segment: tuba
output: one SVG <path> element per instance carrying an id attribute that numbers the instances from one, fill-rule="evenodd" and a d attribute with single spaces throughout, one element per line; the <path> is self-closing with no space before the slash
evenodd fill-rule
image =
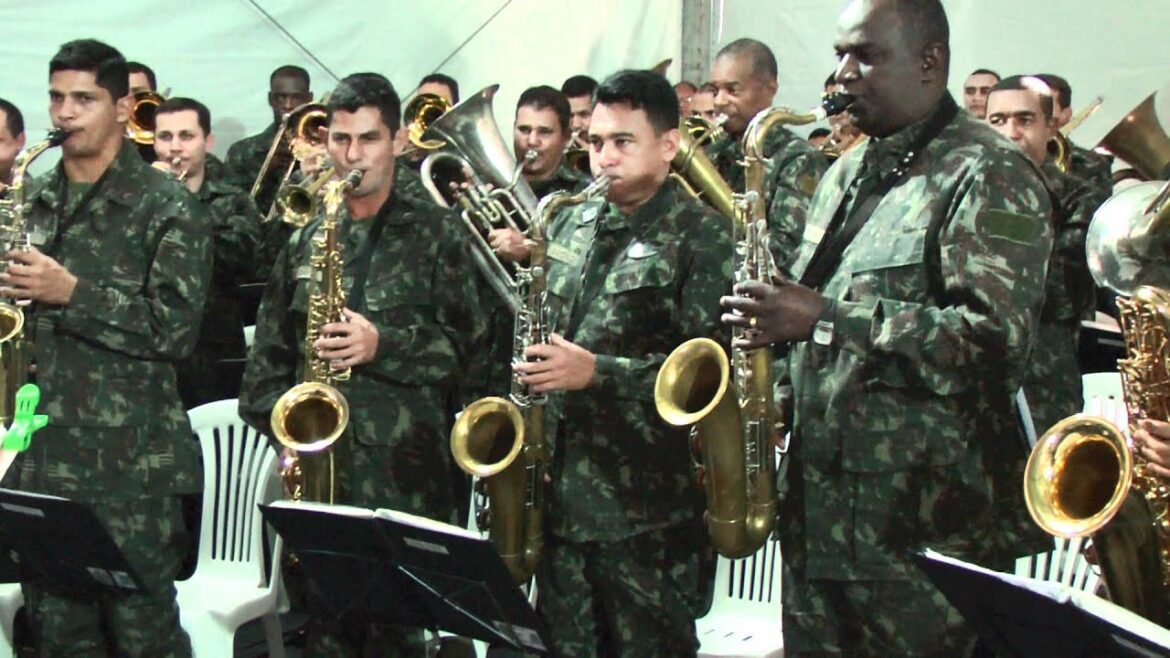
<path id="1" fill-rule="evenodd" d="M 454 461 L 463 471 L 480 478 L 476 486 L 485 489 L 490 508 L 476 510 L 477 525 L 488 533 L 518 585 L 527 582 L 534 573 L 543 545 L 543 491 L 546 460 L 543 426 L 545 395 L 533 393 L 514 376 L 509 398 L 488 397 L 475 401 L 464 410 L 452 429 L 450 443 Z M 530 345 L 548 342 L 550 333 L 546 293 L 548 259 L 546 230 L 553 217 L 563 208 L 585 202 L 603 194 L 608 186 L 608 179 L 603 176 L 575 195 L 557 191 L 542 199 L 526 234 L 530 252 L 529 266 L 517 269 L 518 295 L 523 302 L 515 317 L 513 362 L 525 362 L 524 349 Z"/>
<path id="2" fill-rule="evenodd" d="M 347 399 L 332 383 L 349 379 L 350 369 L 334 370 L 329 363 L 316 357 L 315 343 L 325 324 L 342 321 L 345 297 L 342 281 L 342 257 L 337 234 L 341 207 L 347 194 L 360 183 L 362 172 L 354 169 L 344 179 L 328 183 L 324 192 L 325 217 L 312 239 L 310 290 L 304 351 L 305 361 L 302 382 L 283 394 L 277 401 L 271 413 L 270 421 L 274 437 L 297 456 L 294 464 L 285 464 L 285 479 L 292 499 L 333 503 L 337 493 L 333 456 L 330 449 L 342 435 L 348 423 L 349 411 Z"/>
<path id="3" fill-rule="evenodd" d="M 5 427 L 11 426 L 15 412 L 14 404 L 17 391 L 28 381 L 32 355 L 31 338 L 24 336 L 25 314 L 16 300 L 0 300 L 0 383 L 0 423 Z M 34 144 L 18 157 L 13 169 L 12 184 L 7 189 L 7 197 L 0 201 L 0 249 L 5 253 L 14 249 L 31 249 L 31 237 L 27 226 L 26 185 L 26 174 L 31 163 L 48 149 L 62 145 L 69 133 L 61 129 L 52 129 L 46 139 Z"/>
<path id="4" fill-rule="evenodd" d="M 509 228 L 524 233 L 535 216 L 538 203 L 534 192 L 521 175 L 523 163 L 518 164 L 503 139 L 492 114 L 491 101 L 499 85 L 492 85 L 467 99 L 435 120 L 421 137 L 428 141 L 442 141 L 446 145 L 429 154 L 420 167 L 422 181 L 436 203 L 449 208 L 452 204 L 434 181 L 434 167 L 442 161 L 452 162 L 463 171 L 472 174 L 468 184 L 458 192 L 455 202 L 462 208 L 461 217 L 471 237 L 472 258 L 495 292 L 506 302 L 513 313 L 520 311 L 522 301 L 517 294 L 518 284 L 512 265 L 501 262 L 484 237 L 495 228 Z M 535 152 L 528 152 L 526 161 L 536 157 Z"/>
<path id="5" fill-rule="evenodd" d="M 1146 180 L 1159 180 L 1170 177 L 1170 136 L 1155 109 L 1155 100 L 1158 94 L 1152 94 L 1127 114 L 1098 144 L 1094 150 L 1101 151 L 1121 158 Z"/>
<path id="6" fill-rule="evenodd" d="M 1170 624 L 1170 485 L 1146 473 L 1145 463 L 1122 430 L 1103 418 L 1079 414 L 1058 422 L 1038 440 L 1025 469 L 1024 488 L 1027 507 L 1034 521 L 1049 534 L 1068 538 L 1092 535 L 1094 551 L 1112 601 L 1161 625 Z M 1088 263 L 1097 283 L 1127 296 L 1117 298 L 1127 355 L 1118 362 L 1131 432 L 1141 419 L 1170 420 L 1170 292 L 1164 287 L 1154 287 L 1145 283 L 1166 283 L 1153 278 L 1160 274 L 1143 263 L 1151 241 L 1165 236 L 1170 216 L 1170 183 L 1143 183 L 1112 196 L 1095 214 L 1087 236 Z"/>
<path id="7" fill-rule="evenodd" d="M 709 338 L 697 338 L 684 343 L 669 355 L 657 374 L 654 397 L 659 415 L 669 424 L 681 427 L 692 426 L 692 439 L 703 454 L 702 477 L 707 499 L 707 527 L 715 550 L 727 558 L 741 558 L 753 554 L 771 535 L 776 516 L 774 438 L 782 434 L 782 420 L 772 395 L 773 374 L 771 349 L 764 348 L 746 352 L 734 349 L 730 363 L 723 347 Z M 776 125 L 809 123 L 843 111 L 853 99 L 845 94 L 832 94 L 824 98 L 821 106 L 806 114 L 797 114 L 784 107 L 771 108 L 756 115 L 746 129 L 743 141 L 746 193 L 734 196 L 734 275 L 736 282 L 748 280 L 770 281 L 776 269 L 769 247 L 764 191 L 766 170 L 763 149 L 767 132 Z M 736 328 L 732 339 L 738 338 L 744 330 Z"/>

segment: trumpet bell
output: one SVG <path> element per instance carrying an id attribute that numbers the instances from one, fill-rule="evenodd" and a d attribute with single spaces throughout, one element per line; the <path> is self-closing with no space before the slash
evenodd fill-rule
<path id="1" fill-rule="evenodd" d="M 270 420 L 274 436 L 282 445 L 298 452 L 320 452 L 330 447 L 340 438 L 348 423 L 349 409 L 347 400 L 335 387 L 316 382 L 303 382 L 285 392 L 278 400 L 271 413 Z"/>
<path id="2" fill-rule="evenodd" d="M 450 440 L 452 454 L 456 464 L 467 473 L 482 479 L 496 475 L 504 470 L 516 460 L 523 446 L 524 436 L 524 424 L 523 417 L 518 407 L 510 401 L 499 397 L 486 397 L 475 401 L 461 413 L 452 430 Z"/>
<path id="3" fill-rule="evenodd" d="M 443 140 L 429 140 L 423 139 L 423 133 L 441 116 L 452 108 L 447 100 L 435 94 L 424 93 L 418 95 L 407 104 L 403 113 L 403 119 L 410 143 L 420 150 L 433 150 L 444 146 Z"/>
<path id="4" fill-rule="evenodd" d="M 134 95 L 128 123 L 128 131 L 132 140 L 138 144 L 149 145 L 154 143 L 154 134 L 157 109 L 163 103 L 164 99 L 161 95 L 151 91 L 141 91 Z"/>
<path id="5" fill-rule="evenodd" d="M 1112 423 L 1101 417 L 1080 414 L 1065 419 L 1048 430 L 1037 443 L 1027 463 L 1024 480 L 1026 506 L 1034 521 L 1049 534 L 1069 538 L 1092 534 L 1109 523 L 1121 508 L 1130 489 L 1133 470 L 1132 456 L 1125 436 Z"/>

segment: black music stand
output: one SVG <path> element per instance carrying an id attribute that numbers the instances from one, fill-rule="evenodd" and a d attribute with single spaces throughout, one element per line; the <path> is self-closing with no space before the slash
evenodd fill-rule
<path id="1" fill-rule="evenodd" d="M 913 555 L 913 559 L 962 615 L 982 640 L 1000 656 L 1022 657 L 1041 656 L 1170 656 L 1170 631 L 1131 612 L 1093 595 L 1056 583 L 999 573 L 927 550 L 924 554 Z"/>
<path id="2" fill-rule="evenodd" d="M 318 589 L 326 609 L 337 616 L 444 631 L 524 651 L 547 653 L 545 629 L 491 543 L 462 528 L 390 510 L 375 511 L 343 506 L 283 501 L 260 506 L 265 519 L 284 539 L 286 548 L 297 555 L 307 577 Z"/>
<path id="3" fill-rule="evenodd" d="M 17 568 L 0 569 L 5 575 L 5 582 L 14 582 L 13 576 L 55 591 L 94 594 L 104 591 L 140 592 L 145 590 L 141 581 L 92 509 L 81 503 L 59 497 L 0 489 L 0 552 L 5 554 L 0 561 L 7 561 L 9 552 L 14 553 Z"/>

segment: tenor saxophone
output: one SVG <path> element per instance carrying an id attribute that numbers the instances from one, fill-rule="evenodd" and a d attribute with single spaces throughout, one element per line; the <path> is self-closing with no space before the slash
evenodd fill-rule
<path id="1" fill-rule="evenodd" d="M 310 287 L 304 354 L 305 361 L 302 382 L 281 395 L 271 413 L 271 425 L 274 437 L 295 455 L 295 459 L 284 462 L 284 478 L 292 499 L 334 503 L 338 492 L 331 449 L 344 431 L 349 421 L 349 409 L 346 397 L 332 384 L 349 379 L 350 371 L 334 369 L 330 363 L 316 356 L 315 341 L 322 336 L 322 326 L 343 320 L 345 295 L 342 283 L 342 256 L 337 234 L 341 207 L 348 192 L 359 184 L 362 173 L 355 169 L 340 180 L 327 183 L 324 194 L 325 217 L 312 239 Z"/>
<path id="2" fill-rule="evenodd" d="M 704 455 L 701 471 L 707 502 L 706 522 L 714 549 L 726 558 L 743 558 L 757 551 L 770 536 L 776 517 L 774 439 L 783 434 L 782 419 L 773 398 L 773 370 L 771 349 L 763 348 L 749 351 L 733 350 L 730 362 L 723 347 L 707 337 L 685 341 L 669 355 L 659 371 L 655 386 L 655 403 L 660 416 L 670 425 L 692 428 L 692 440 Z M 767 161 L 762 152 L 768 130 L 779 124 L 797 125 L 820 120 L 845 110 L 853 98 L 844 94 L 830 94 L 823 99 L 821 106 L 803 115 L 784 107 L 769 108 L 752 119 L 743 137 L 745 193 L 735 195 L 733 225 L 733 268 L 735 281 L 770 281 L 776 269 L 769 246 L 764 193 Z M 743 336 L 744 329 L 733 330 L 733 342 Z"/>
<path id="3" fill-rule="evenodd" d="M 476 510 L 477 526 L 486 530 L 517 583 L 526 583 L 534 573 L 543 545 L 543 492 L 546 457 L 543 428 L 545 396 L 530 391 L 515 375 L 512 380 L 509 398 L 487 397 L 475 401 L 464 410 L 452 429 L 450 441 L 454 461 L 463 471 L 480 479 L 476 486 L 485 491 L 489 507 Z M 543 198 L 526 233 L 530 253 L 529 266 L 518 268 L 516 278 L 521 305 L 516 314 L 512 361 L 525 362 L 524 352 L 529 345 L 548 343 L 550 334 L 546 296 L 547 266 L 547 227 L 552 218 L 563 208 L 582 203 L 603 194 L 608 187 L 608 178 L 601 176 L 582 192 L 572 195 L 559 191 Z"/>
<path id="4" fill-rule="evenodd" d="M 28 380 L 33 349 L 31 338 L 24 332 L 25 318 L 22 308 L 13 299 L 0 299 L 0 423 L 9 428 L 13 420 L 16 393 Z M 0 249 L 4 253 L 14 249 L 29 249 L 32 245 L 27 223 L 27 207 L 25 190 L 27 169 L 36 158 L 49 149 L 61 145 L 69 134 L 66 130 L 54 129 L 48 133 L 47 138 L 31 146 L 19 156 L 14 167 L 12 184 L 7 190 L 7 197 L 0 202 Z"/>

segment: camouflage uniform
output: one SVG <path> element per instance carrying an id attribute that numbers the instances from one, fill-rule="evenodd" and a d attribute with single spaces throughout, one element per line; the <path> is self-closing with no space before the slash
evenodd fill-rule
<path id="1" fill-rule="evenodd" d="M 1073 144 L 1070 159 L 1071 163 L 1068 173 L 1081 180 L 1091 188 L 1091 192 L 1103 200 L 1111 196 L 1113 187 L 1112 174 L 1112 158 L 1081 147 Z"/>
<path id="2" fill-rule="evenodd" d="M 370 260 L 363 301 L 354 307 L 377 327 L 379 338 L 375 360 L 353 368 L 350 380 L 335 384 L 348 401 L 351 416 L 345 434 L 332 450 L 337 465 L 339 484 L 337 502 L 372 508 L 390 508 L 446 521 L 454 520 L 457 507 L 466 503 L 453 499 L 448 438 L 454 411 L 453 397 L 467 363 L 479 352 L 485 330 L 463 237 L 450 214 L 395 191 L 379 212 L 385 225 Z M 261 304 L 254 343 L 249 355 L 241 395 L 241 414 L 247 422 L 271 437 L 269 416 L 278 397 L 301 380 L 309 289 L 311 238 L 320 224 L 320 217 L 293 234 L 270 279 Z M 369 626 L 355 630 L 350 623 L 316 617 L 311 645 L 320 656 L 354 655 L 371 636 Z M 339 240 L 343 256 L 343 290 L 350 291 L 353 285 L 354 258 L 377 218 L 353 223 L 343 209 Z M 386 644 L 385 651 L 403 651 L 402 645 Z"/>
<path id="3" fill-rule="evenodd" d="M 224 181 L 250 193 L 256 179 L 280 128 L 280 121 L 269 125 L 262 133 L 244 138 L 231 145 L 228 151 L 224 164 L 226 171 Z M 255 200 L 262 216 L 266 215 L 274 200 L 280 177 L 284 173 L 284 169 L 279 167 L 271 167 L 265 182 Z"/>
<path id="4" fill-rule="evenodd" d="M 211 224 L 214 258 L 213 273 L 198 340 L 192 354 L 178 365 L 179 391 L 184 404 L 189 409 L 211 401 L 237 398 L 246 355 L 238 285 L 253 278 L 260 230 L 258 211 L 249 195 L 239 188 L 209 177 L 195 194 Z"/>
<path id="5" fill-rule="evenodd" d="M 538 199 L 558 190 L 572 193 L 582 190 L 589 182 L 590 178 L 584 174 L 569 167 L 563 159 L 551 178 L 541 181 L 529 181 L 530 186 Z"/>
<path id="6" fill-rule="evenodd" d="M 201 485 L 198 448 L 176 391 L 174 363 L 188 354 L 195 343 L 211 268 L 210 241 L 206 222 L 192 196 L 168 176 L 143 163 L 131 142 L 124 142 L 90 202 L 75 211 L 92 185 L 70 183 L 64 209 L 61 196 L 62 166 L 37 181 L 30 193 L 29 221 L 37 244 L 78 278 L 71 301 L 66 306 L 36 305 L 26 326 L 35 341 L 36 381 L 42 390 L 42 408 L 51 419 L 22 458 L 17 487 L 24 490 L 68 497 L 92 506 L 145 584 L 146 594 L 102 596 L 98 602 L 23 584 L 36 636 L 43 656 L 106 656 L 108 643 L 118 656 L 190 656 L 189 640 L 180 626 L 173 581 L 180 564 L 185 539 L 177 495 L 198 491 Z"/>
<path id="7" fill-rule="evenodd" d="M 550 229 L 550 267 L 548 285 L 554 325 L 570 341 L 596 354 L 594 379 L 587 389 L 551 396 L 547 436 L 553 444 L 547 526 L 551 536 L 538 575 L 541 612 L 551 633 L 554 656 L 620 655 L 641 657 L 694 655 L 698 647 L 693 622 L 701 607 L 702 556 L 710 550 L 700 523 L 703 498 L 691 472 L 687 430 L 669 427 L 657 414 L 653 399 L 654 379 L 666 355 L 687 339 L 704 336 L 727 340 L 719 323 L 719 297 L 730 289 L 730 235 L 726 220 L 684 194 L 673 181 L 667 181 L 652 198 L 628 216 L 613 206 L 591 201 L 559 214 Z M 598 641 L 602 628 L 609 628 L 608 647 Z"/>
<path id="8" fill-rule="evenodd" d="M 1058 170 L 1050 159 L 1042 168 L 1051 189 L 1054 202 L 1053 222 L 1054 244 L 1045 285 L 1045 300 L 1035 332 L 1036 336 L 1024 382 L 1024 390 L 1037 434 L 1041 433 L 1063 418 L 1082 411 L 1083 403 L 1080 370 L 1077 359 L 1081 320 L 1092 316 L 1094 305 L 1094 283 L 1088 268 L 1085 247 L 1086 232 L 1096 208 L 1105 200 L 1094 185 Z"/>
<path id="9" fill-rule="evenodd" d="M 812 340 L 791 345 L 790 363 L 795 395 L 795 423 L 787 477 L 781 484 L 780 536 L 784 547 L 783 626 L 786 654 L 824 653 L 850 655 L 958 655 L 971 637 L 958 614 L 908 560 L 910 553 L 926 547 L 997 568 L 1009 566 L 1011 557 L 1039 551 L 1051 541 L 1034 528 L 1021 501 L 1021 479 L 1027 448 L 1011 403 L 1022 377 L 1043 297 L 1045 271 L 1052 244 L 1049 198 L 1037 171 L 1019 150 L 960 109 L 911 165 L 908 174 L 881 201 L 819 288 L 831 302 Z M 925 120 L 884 139 L 874 138 L 845 154 L 831 169 L 815 194 L 794 274 L 803 275 L 839 204 L 858 185 L 888 174 L 924 128 Z"/>
<path id="10" fill-rule="evenodd" d="M 782 270 L 787 268 L 795 256 L 805 224 L 810 200 L 821 178 L 828 168 L 828 162 L 823 154 L 814 148 L 805 140 L 782 126 L 774 126 L 766 135 L 763 153 L 770 160 L 766 165 L 765 200 L 770 237 L 770 246 L 776 263 Z M 741 139 L 726 134 L 708 147 L 707 154 L 733 191 L 741 193 L 746 189 Z"/>

